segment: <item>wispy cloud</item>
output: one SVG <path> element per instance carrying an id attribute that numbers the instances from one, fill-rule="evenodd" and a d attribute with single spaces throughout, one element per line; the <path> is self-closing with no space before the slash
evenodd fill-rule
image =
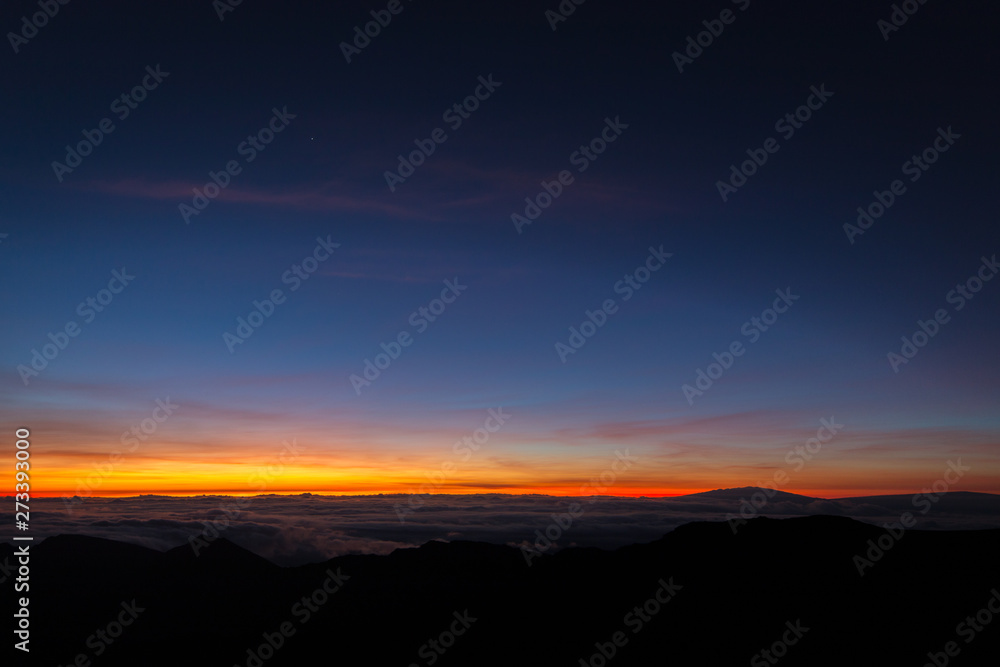
<path id="1" fill-rule="evenodd" d="M 379 200 L 378 198 L 347 194 L 337 194 L 329 192 L 331 186 L 286 188 L 282 189 L 247 189 L 232 185 L 221 191 L 216 199 L 233 203 L 258 204 L 328 212 L 375 213 L 401 218 L 426 218 L 425 214 L 410 208 Z M 80 188 L 112 195 L 136 198 L 164 200 L 175 200 L 179 203 L 190 202 L 194 188 L 203 189 L 205 182 L 165 181 L 153 181 L 141 178 L 133 178 L 113 181 L 91 181 Z"/>

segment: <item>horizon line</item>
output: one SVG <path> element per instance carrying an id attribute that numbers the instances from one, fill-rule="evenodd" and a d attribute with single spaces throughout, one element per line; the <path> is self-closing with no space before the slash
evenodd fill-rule
<path id="1" fill-rule="evenodd" d="M 746 490 L 750 493 L 770 490 L 778 493 L 820 500 L 837 500 L 868 497 L 921 495 L 922 491 L 888 493 L 883 490 L 855 495 L 833 496 L 829 497 L 755 486 L 718 488 L 680 493 L 643 493 L 621 494 L 607 493 L 584 495 L 564 495 L 548 493 L 526 492 L 515 493 L 507 492 L 478 492 L 466 493 L 446 492 L 424 493 L 388 492 L 366 493 L 290 491 L 278 491 L 259 493 L 239 491 L 220 490 L 216 492 L 123 492 L 112 495 L 99 495 L 95 494 L 83 496 L 49 492 L 33 494 L 35 499 L 50 498 L 60 498 L 66 500 L 74 498 L 114 500 L 135 499 L 146 497 L 185 498 L 222 497 L 256 497 L 275 496 L 284 497 L 313 496 L 325 497 L 440 496 L 539 496 L 557 498 L 591 498 L 595 497 L 610 498 L 656 499 L 685 497 L 721 491 L 737 491 Z M 1000 495 L 994 492 L 962 490 L 964 491 L 946 491 L 941 495 L 967 494 L 972 493 L 986 495 Z M 3 498 L 14 498 L 11 494 Z"/>

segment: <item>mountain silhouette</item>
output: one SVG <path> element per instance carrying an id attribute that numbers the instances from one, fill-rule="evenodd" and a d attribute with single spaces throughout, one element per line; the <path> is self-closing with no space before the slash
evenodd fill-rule
<path id="1" fill-rule="evenodd" d="M 760 652 L 778 643 L 782 665 L 922 665 L 951 640 L 960 643 L 961 664 L 987 664 L 1000 648 L 1000 627 L 985 630 L 968 643 L 956 634 L 956 625 L 985 607 L 1000 582 L 1000 531 L 907 531 L 895 538 L 882 528 L 836 515 L 784 519 L 752 518 L 735 533 L 727 522 L 686 523 L 656 541 L 612 550 L 569 548 L 532 558 L 530 567 L 519 547 L 473 542 L 432 542 L 384 555 L 351 555 L 300 567 L 281 568 L 224 539 L 215 540 L 196 557 L 188 545 L 165 552 L 113 541 L 79 536 L 56 536 L 32 547 L 32 664 L 69 665 L 82 653 L 95 665 L 263 666 L 340 664 L 391 665 L 581 665 L 640 665 L 673 664 L 721 665 L 770 664 Z M 111 643 L 104 644 L 94 632 L 107 629 L 130 605 L 138 614 Z M 879 556 L 859 574 L 856 556 Z M 879 540 L 889 547 L 876 555 Z"/>
<path id="2" fill-rule="evenodd" d="M 677 498 L 714 498 L 730 500 L 750 499 L 755 494 L 762 494 L 771 502 L 779 502 L 786 501 L 806 503 L 822 500 L 822 499 L 771 489 L 767 489 L 760 487 L 740 487 L 736 488 L 719 489 L 682 496 Z"/>

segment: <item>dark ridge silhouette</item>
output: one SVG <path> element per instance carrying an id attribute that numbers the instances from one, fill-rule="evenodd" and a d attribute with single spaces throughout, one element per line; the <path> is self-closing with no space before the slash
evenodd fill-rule
<path id="1" fill-rule="evenodd" d="M 188 545 L 164 553 L 113 541 L 75 536 L 54 537 L 32 548 L 32 664 L 69 665 L 82 653 L 95 665 L 191 666 L 418 665 L 460 666 L 603 664 L 590 656 L 615 649 L 607 666 L 676 664 L 715 665 L 772 664 L 757 655 L 791 632 L 787 623 L 807 628 L 779 661 L 779 665 L 922 665 L 951 640 L 960 646 L 959 666 L 993 664 L 1000 648 L 1000 616 L 969 644 L 956 634 L 957 625 L 983 608 L 1000 585 L 1000 531 L 906 531 L 896 540 L 881 528 L 842 517 L 818 516 L 778 520 L 750 519 L 735 535 L 727 522 L 690 522 L 654 541 L 610 551 L 572 548 L 535 558 L 529 568 L 519 548 L 474 542 L 432 542 L 386 555 L 346 556 L 307 566 L 281 568 L 224 539 L 215 540 L 196 558 Z M 106 629 L 133 599 L 143 610 L 110 646 L 87 641 L 99 629 Z M 644 621 L 632 611 L 654 598 L 664 583 L 683 587 Z M 861 576 L 854 561 L 880 540 L 889 547 Z M 454 624 L 464 631 L 440 654 L 429 645 Z M 248 653 L 266 644 L 265 634 L 282 646 L 259 662 Z M 314 612 L 302 605 L 302 598 L 322 590 L 325 580 L 335 594 L 316 594 Z M 279 642 L 274 635 L 286 621 L 295 634 Z M 7 612 L 13 613 L 13 596 L 6 596 Z M 625 643 L 614 647 L 615 632 Z"/>
<path id="2" fill-rule="evenodd" d="M 255 571 L 261 574 L 279 567 L 278 566 L 246 549 L 237 545 L 225 538 L 220 537 L 210 541 L 205 541 L 205 547 L 198 547 L 197 550 L 189 544 L 179 546 L 166 552 L 167 561 L 173 565 L 180 566 L 185 565 L 190 566 L 197 559 L 202 567 L 214 569 L 221 568 L 236 568 L 242 571 Z"/>
<path id="3" fill-rule="evenodd" d="M 15 549 L 10 543 L 0 543 L 0 585 L 14 587 L 10 582 L 14 577 L 12 576 L 16 568 L 16 559 L 12 557 Z"/>

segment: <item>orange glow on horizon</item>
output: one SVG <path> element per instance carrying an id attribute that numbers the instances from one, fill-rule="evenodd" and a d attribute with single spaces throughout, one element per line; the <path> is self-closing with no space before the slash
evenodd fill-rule
<path id="1" fill-rule="evenodd" d="M 244 497 L 273 495 L 278 496 L 297 496 L 307 494 L 317 496 L 338 497 L 342 496 L 423 495 L 410 485 L 405 487 L 372 489 L 364 488 L 345 490 L 290 488 L 276 488 L 272 490 L 255 491 L 235 488 L 194 489 L 125 489 L 105 490 L 91 494 L 78 494 L 85 498 L 131 498 L 150 495 L 179 498 L 186 498 L 202 496 L 221 496 Z M 542 487 L 466 488 L 459 490 L 436 490 L 428 493 L 433 496 L 486 495 L 542 495 L 556 497 L 578 497 L 585 498 L 594 495 L 623 498 L 673 498 L 722 489 L 742 488 L 748 486 L 744 483 L 742 487 L 722 486 L 707 488 L 665 490 L 661 488 L 609 490 L 603 493 L 581 494 L 578 489 Z M 912 491 L 893 489 L 850 489 L 810 490 L 783 489 L 782 492 L 822 499 L 833 500 L 841 498 L 880 496 L 885 495 L 911 495 Z M 37 498 L 64 498 L 76 495 L 72 490 L 56 490 L 31 493 Z"/>
<path id="2" fill-rule="evenodd" d="M 34 451 L 31 460 L 31 494 L 36 497 L 99 497 L 116 498 L 152 495 L 183 497 L 214 495 L 240 496 L 313 494 L 331 496 L 417 494 L 446 495 L 496 494 L 577 497 L 593 496 L 667 498 L 723 489 L 776 486 L 778 491 L 822 499 L 918 493 L 943 475 L 946 465 L 934 457 L 917 457 L 896 463 L 897 474 L 888 480 L 883 473 L 878 452 L 870 457 L 855 453 L 852 459 L 815 460 L 798 472 L 784 462 L 784 448 L 772 448 L 765 459 L 755 451 L 735 450 L 730 454 L 713 445 L 666 457 L 657 447 L 632 448 L 633 464 L 614 472 L 616 445 L 588 448 L 570 457 L 557 445 L 536 449 L 514 442 L 509 448 L 462 458 L 449 448 L 423 449 L 423 440 L 414 436 L 407 446 L 360 447 L 355 442 L 280 444 L 262 436 L 260 441 L 248 439 L 219 451 L 197 443 L 166 443 L 117 456 L 100 452 L 105 446 L 72 442 Z M 999 493 L 997 466 L 988 461 L 963 478 L 956 491 Z M 2 495 L 14 494 L 13 477 Z"/>

